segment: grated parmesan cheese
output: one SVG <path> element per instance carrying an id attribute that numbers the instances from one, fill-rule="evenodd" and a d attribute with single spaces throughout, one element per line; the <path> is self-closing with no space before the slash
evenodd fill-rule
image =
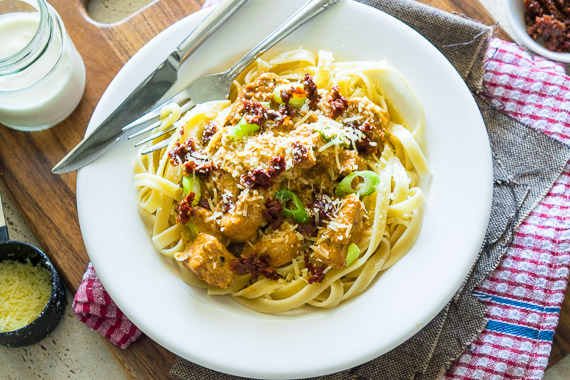
<path id="1" fill-rule="evenodd" d="M 0 332 L 6 332 L 16 330 L 24 327 L 36 319 L 39 314 L 43 311 L 48 301 L 52 290 L 51 281 L 51 274 L 47 269 L 41 266 L 35 266 L 30 263 L 22 263 L 9 260 L 0 262 Z"/>
<path id="2" fill-rule="evenodd" d="M 365 118 L 361 115 L 359 115 L 357 116 L 349 117 L 344 119 L 343 122 L 344 124 L 349 123 L 353 121 L 357 121 L 362 119 Z"/>
<path id="3" fill-rule="evenodd" d="M 351 230 L 352 230 L 353 225 L 350 224 L 350 226 L 349 224 L 346 230 L 345 236 L 348 240 L 349 239 Z"/>
<path id="4" fill-rule="evenodd" d="M 305 123 L 305 122 L 312 114 L 313 113 L 309 112 L 307 114 L 298 121 L 295 123 L 294 128 L 296 128 Z"/>
<path id="5" fill-rule="evenodd" d="M 217 212 L 213 212 L 213 214 L 209 216 L 204 219 L 205 222 L 209 222 L 220 218 L 223 216 L 223 213 L 219 211 L 215 211 Z"/>

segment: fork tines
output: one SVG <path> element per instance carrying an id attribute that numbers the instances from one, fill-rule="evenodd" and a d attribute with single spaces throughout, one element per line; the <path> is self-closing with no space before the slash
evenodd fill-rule
<path id="1" fill-rule="evenodd" d="M 137 130 L 137 131 L 127 136 L 129 140 L 146 133 L 151 132 L 161 126 L 162 122 L 160 115 L 163 107 L 175 103 L 179 105 L 181 115 L 193 108 L 196 104 L 190 100 L 184 90 L 167 101 L 162 103 L 154 108 L 150 111 L 121 129 L 124 131 L 128 131 Z M 179 120 L 170 127 L 166 129 L 150 135 L 150 136 L 136 143 L 134 147 L 137 147 L 154 140 L 171 132 L 178 128 L 180 125 Z M 168 139 L 159 142 L 142 151 L 141 154 L 148 154 L 164 147 L 168 144 Z"/>

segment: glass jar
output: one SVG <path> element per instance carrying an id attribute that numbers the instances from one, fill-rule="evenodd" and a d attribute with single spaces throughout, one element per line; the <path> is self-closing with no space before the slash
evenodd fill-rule
<path id="1" fill-rule="evenodd" d="M 60 17 L 53 7 L 43 0 L 0 0 L 0 123 L 11 128 L 26 131 L 36 131 L 52 127 L 67 117 L 76 107 L 81 99 L 85 88 L 85 69 L 83 61 L 67 33 Z"/>

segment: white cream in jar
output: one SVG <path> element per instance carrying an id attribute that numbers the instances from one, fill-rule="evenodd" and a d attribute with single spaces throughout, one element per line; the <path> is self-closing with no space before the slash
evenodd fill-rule
<path id="1" fill-rule="evenodd" d="M 65 119 L 76 107 L 81 99 L 85 86 L 85 68 L 81 57 L 69 37 L 57 12 L 43 0 L 24 0 L 16 3 L 21 3 L 23 11 L 16 10 L 0 15 L 0 123 L 12 128 L 27 131 L 41 130 L 51 127 Z"/>

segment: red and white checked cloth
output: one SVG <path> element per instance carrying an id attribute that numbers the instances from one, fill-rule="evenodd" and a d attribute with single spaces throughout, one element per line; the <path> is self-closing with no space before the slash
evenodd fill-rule
<path id="1" fill-rule="evenodd" d="M 126 348 L 140 336 L 141 332 L 119 309 L 110 297 L 99 280 L 93 267 L 90 262 L 84 275 L 82 282 L 75 295 L 72 307 L 77 317 L 89 328 L 96 331 L 114 344 L 121 348 Z"/>
<path id="2" fill-rule="evenodd" d="M 570 165 L 568 164 L 549 192 L 529 215 L 516 232 L 512 243 L 500 264 L 476 289 L 474 293 L 491 307 L 486 315 L 489 323 L 470 348 L 463 352 L 443 378 L 448 379 L 541 379 L 547 364 L 556 327 L 567 284 L 570 266 Z M 490 102 L 521 122 L 566 144 L 570 144 L 570 77 L 566 75 L 564 66 L 529 54 L 517 45 L 497 39 L 492 39 L 486 57 L 486 72 L 483 81 Z"/>
<path id="3" fill-rule="evenodd" d="M 548 194 L 530 214 L 517 231 L 513 242 L 498 268 L 476 289 L 475 294 L 489 304 L 488 325 L 475 342 L 457 359 L 444 378 L 449 379 L 541 379 L 548 362 L 552 341 L 567 283 L 570 265 L 570 164 L 565 169 Z M 570 145 L 570 78 L 565 74 L 564 67 L 539 57 L 533 57 L 516 45 L 493 38 L 487 52 L 486 73 L 483 80 L 490 101 L 523 123 L 565 143 Z M 74 309 L 80 320 L 124 349 L 140 335 L 140 331 L 121 313 L 105 291 L 90 264 L 74 300 Z"/>

